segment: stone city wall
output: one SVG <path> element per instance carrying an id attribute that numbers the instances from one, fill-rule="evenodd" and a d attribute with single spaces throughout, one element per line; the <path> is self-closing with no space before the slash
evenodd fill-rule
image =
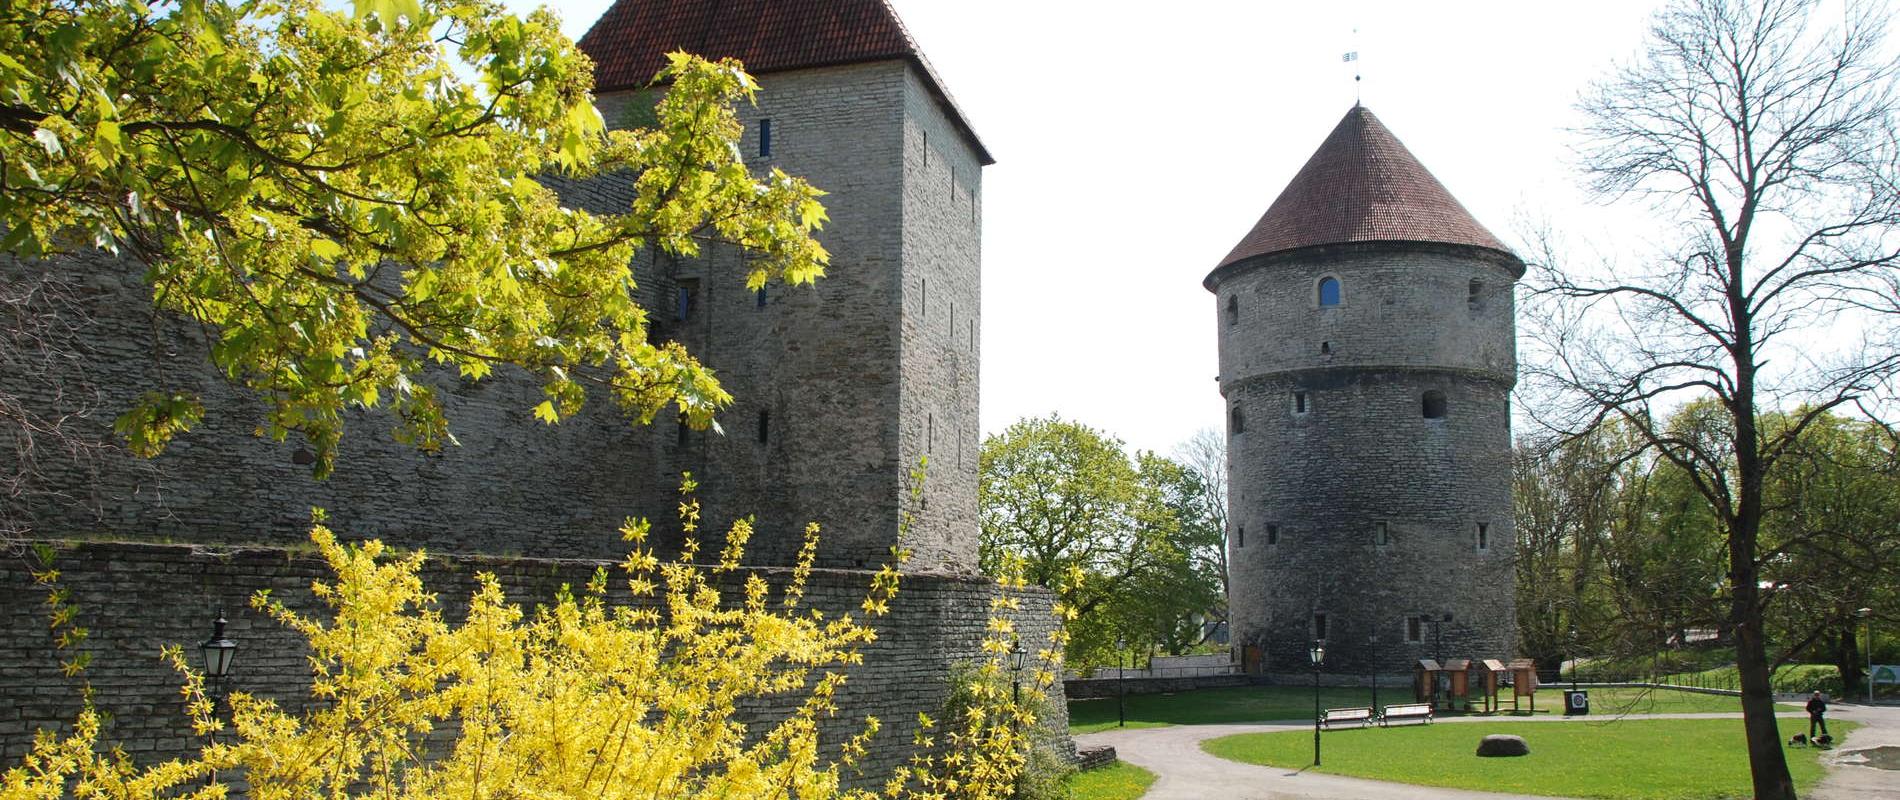
<path id="1" fill-rule="evenodd" d="M 233 688 L 294 704 L 310 684 L 302 639 L 249 607 L 248 598 L 261 589 L 305 614 L 321 611 L 309 585 L 330 575 L 319 556 L 307 549 L 110 542 L 56 542 L 55 564 L 90 636 L 82 647 L 94 658 L 84 677 L 95 688 L 97 705 L 113 717 L 103 736 L 143 762 L 192 752 L 198 745 L 184 716 L 178 677 L 157 656 L 165 644 L 182 644 L 195 665 L 218 608 L 231 620 L 227 635 L 238 642 Z M 871 621 L 878 633 L 838 696 L 841 715 L 825 723 L 828 743 L 858 732 L 866 714 L 878 717 L 883 726 L 868 757 L 865 781 L 879 781 L 909 758 L 918 712 L 935 713 L 945 699 L 952 666 L 979 658 L 995 582 L 983 578 L 930 574 L 906 574 L 888 615 Z M 0 606 L 9 610 L 0 628 L 0 762 L 17 763 L 38 728 L 68 724 L 78 709 L 78 683 L 62 674 L 47 625 L 44 589 L 29 576 L 33 555 L 18 548 L 0 560 Z M 506 557 L 431 557 L 422 572 L 426 587 L 438 594 L 448 620 L 458 619 L 477 572 L 493 572 L 514 601 L 527 605 L 549 598 L 562 584 L 581 586 L 605 561 Z M 868 571 L 815 569 L 808 584 L 807 605 L 835 614 L 856 610 L 871 582 Z M 1018 621 L 1025 642 L 1043 642 L 1055 623 L 1048 593 L 1027 592 Z M 1066 711 L 1057 685 L 1048 722 L 1054 731 L 1067 731 Z M 791 571 L 774 568 L 756 570 L 775 587 L 784 585 Z M 760 720 L 790 707 L 758 703 Z M 742 574 L 723 580 L 735 598 Z"/>

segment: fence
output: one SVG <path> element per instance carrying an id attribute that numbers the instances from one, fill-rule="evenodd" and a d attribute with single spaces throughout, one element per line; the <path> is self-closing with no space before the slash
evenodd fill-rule
<path id="1" fill-rule="evenodd" d="M 1539 671 L 1539 684 L 1552 685 L 1575 682 L 1597 684 L 1644 684 L 1706 691 L 1739 692 L 1741 688 L 1739 673 L 1733 665 L 1700 670 L 1682 670 L 1652 669 L 1648 670 L 1608 669 L 1585 664 L 1575 670 Z M 1867 697 L 1865 681 L 1851 693 L 1844 691 L 1844 683 L 1838 668 L 1830 665 L 1796 664 L 1779 667 L 1771 676 L 1771 686 L 1776 693 L 1803 694 L 1819 690 L 1833 697 L 1849 699 Z M 1900 698 L 1900 683 L 1883 680 L 1875 683 L 1875 700 L 1882 701 Z M 1876 675 L 1885 675 L 1880 672 L 1881 665 L 1876 665 Z M 1900 667 L 1895 667 L 1895 674 L 1900 676 Z"/>

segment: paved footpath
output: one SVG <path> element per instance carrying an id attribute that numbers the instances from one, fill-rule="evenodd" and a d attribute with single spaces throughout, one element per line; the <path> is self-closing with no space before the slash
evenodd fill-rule
<path id="1" fill-rule="evenodd" d="M 1519 800 L 1532 800 L 1532 796 L 1428 787 L 1316 773 L 1298 769 L 1249 765 L 1218 758 L 1200 749 L 1201 741 L 1231 734 L 1312 729 L 1310 720 L 1275 722 L 1184 726 L 1106 731 L 1074 737 L 1080 746 L 1107 745 L 1114 746 L 1120 759 L 1154 772 L 1158 778 L 1142 800 Z M 1900 773 L 1855 764 L 1848 751 L 1886 744 L 1900 744 L 1900 708 L 1864 708 L 1836 704 L 1829 718 L 1849 719 L 1864 723 L 1830 758 L 1830 774 L 1811 796 L 1817 800 L 1893 800 L 1900 797 Z M 1629 718 L 1737 718 L 1739 714 L 1694 714 L 1633 715 Z M 1500 721 L 1496 718 L 1451 717 L 1440 720 L 1439 724 L 1468 724 Z M 1509 718 L 1509 720 L 1564 724 L 1563 717 Z M 1805 723 L 1805 713 L 1784 711 L 1780 717 Z"/>
<path id="2" fill-rule="evenodd" d="M 1893 800 L 1900 797 L 1900 770 L 1880 769 L 1865 765 L 1863 757 L 1856 752 L 1879 747 L 1900 747 L 1900 706 L 1880 706 L 1848 705 L 1837 702 L 1830 707 L 1829 719 L 1845 719 L 1862 723 L 1862 727 L 1849 734 L 1826 759 L 1830 769 L 1820 786 L 1810 796 L 1816 800 Z"/>

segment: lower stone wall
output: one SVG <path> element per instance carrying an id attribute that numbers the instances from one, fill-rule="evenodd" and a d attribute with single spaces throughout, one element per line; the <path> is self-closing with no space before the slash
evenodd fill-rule
<path id="1" fill-rule="evenodd" d="M 53 541 L 61 583 L 80 612 L 78 623 L 91 632 L 82 648 L 94 658 L 85 676 L 94 688 L 97 706 L 112 716 L 104 736 L 143 763 L 195 751 L 197 746 L 184 715 L 178 677 L 158 658 L 161 646 L 183 644 L 194 664 L 220 607 L 230 621 L 227 636 L 239 642 L 233 688 L 290 703 L 303 698 L 310 682 L 302 639 L 249 607 L 248 598 L 263 588 L 295 609 L 315 614 L 320 607 L 310 589 L 312 581 L 330 577 L 320 558 L 308 549 Z M 946 677 L 955 663 L 979 659 L 995 582 L 971 575 L 907 574 L 887 616 L 873 620 L 878 635 L 838 696 L 840 712 L 824 732 L 832 742 L 857 732 L 867 714 L 883 722 L 861 780 L 874 784 L 908 760 L 918 712 L 935 713 L 947 695 Z M 36 560 L 29 545 L 14 542 L 0 561 L 0 697 L 0 766 L 16 765 L 39 728 L 68 725 L 79 707 L 78 681 L 63 675 L 47 623 L 46 592 L 29 574 Z M 423 571 L 424 585 L 437 594 L 447 619 L 458 619 L 476 572 L 495 573 L 512 600 L 528 607 L 551 598 L 562 584 L 581 586 L 606 561 L 432 555 Z M 807 605 L 833 614 L 856 611 L 870 584 L 869 571 L 815 570 L 808 581 Z M 1016 622 L 1025 643 L 1044 641 L 1055 624 L 1049 594 L 1031 591 Z M 1059 685 L 1050 704 L 1052 731 L 1067 732 L 1066 709 Z M 788 581 L 790 569 L 753 569 L 776 588 Z M 743 574 L 724 578 L 736 597 Z M 1073 748 L 1063 733 L 1060 746 Z"/>

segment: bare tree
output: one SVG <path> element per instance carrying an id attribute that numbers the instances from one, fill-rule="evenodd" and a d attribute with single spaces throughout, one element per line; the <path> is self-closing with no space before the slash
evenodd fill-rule
<path id="1" fill-rule="evenodd" d="M 101 420 L 99 392 L 83 368 L 91 356 L 77 332 L 92 323 L 79 288 L 62 274 L 23 274 L 0 269 L 0 355 L 0 371 L 11 378 L 0 386 L 0 542 L 8 543 L 33 531 L 34 510 L 51 505 L 91 505 L 93 499 L 82 494 L 90 483 L 83 474 L 70 481 L 51 479 L 49 470 L 91 472 L 95 459 L 117 448 L 110 438 L 109 418 Z"/>
<path id="2" fill-rule="evenodd" d="M 1221 608 L 1209 612 L 1219 614 L 1221 623 L 1227 621 L 1227 600 L 1229 596 L 1228 547 L 1228 497 L 1227 440 L 1223 434 L 1210 428 L 1203 428 L 1176 447 L 1175 459 L 1198 477 L 1198 485 L 1203 495 L 1198 506 L 1208 516 L 1204 523 L 1219 535 L 1212 540 L 1216 546 L 1197 548 L 1190 556 L 1200 568 L 1219 576 L 1219 586 L 1222 603 Z"/>
<path id="3" fill-rule="evenodd" d="M 1773 716 L 1760 570 L 1779 554 L 1761 544 L 1765 478 L 1809 424 L 1833 408 L 1886 411 L 1900 354 L 1891 323 L 1900 310 L 1900 187 L 1896 183 L 1896 63 L 1884 47 L 1887 8 L 1848 0 L 1839 24 L 1822 24 L 1813 0 L 1680 0 L 1655 16 L 1646 50 L 1586 93 L 1583 165 L 1600 199 L 1647 201 L 1657 219 L 1674 224 L 1670 243 L 1642 268 L 1607 268 L 1600 278 L 1561 270 L 1544 258 L 1533 293 L 1535 346 L 1545 351 L 1529 359 L 1532 382 L 1559 390 L 1537 413 L 1541 421 L 1572 434 L 1615 419 L 1635 430 L 1638 445 L 1680 467 L 1717 514 L 1727 550 L 1726 624 L 1734 635 L 1755 797 L 1770 800 L 1795 796 Z M 1715 441 L 1682 435 L 1662 425 L 1667 410 L 1692 399 L 1713 397 L 1729 420 Z M 1820 329 L 1829 323 L 1871 331 L 1854 337 Z M 1786 424 L 1761 425 L 1762 414 L 1787 412 Z"/>

